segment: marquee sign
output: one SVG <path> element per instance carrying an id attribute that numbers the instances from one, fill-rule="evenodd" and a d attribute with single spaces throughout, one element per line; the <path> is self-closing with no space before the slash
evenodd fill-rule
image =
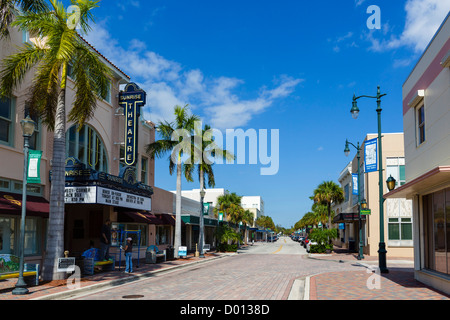
<path id="1" fill-rule="evenodd" d="M 140 114 L 140 108 L 146 104 L 146 92 L 134 83 L 128 83 L 123 91 L 120 91 L 119 96 L 119 105 L 123 106 L 125 118 L 125 157 L 124 161 L 127 166 L 134 166 L 137 161 L 138 133 L 138 121 Z"/>

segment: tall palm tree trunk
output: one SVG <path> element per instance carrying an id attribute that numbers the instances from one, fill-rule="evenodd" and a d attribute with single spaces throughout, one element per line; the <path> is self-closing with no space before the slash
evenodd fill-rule
<path id="1" fill-rule="evenodd" d="M 204 202 L 200 201 L 200 208 L 199 227 L 199 232 L 198 247 L 200 254 L 203 254 L 204 240 L 204 226 L 203 207 L 203 203 Z M 203 190 L 204 186 L 204 180 L 203 167 L 200 165 L 200 191 Z"/>
<path id="2" fill-rule="evenodd" d="M 43 280 L 47 281 L 64 279 L 65 273 L 57 273 L 56 268 L 58 258 L 62 257 L 64 250 L 64 228 L 65 204 L 64 200 L 65 182 L 65 130 L 66 124 L 65 101 L 66 91 L 65 86 L 59 91 L 55 122 L 55 128 L 53 146 L 52 175 L 50 202 L 50 208 L 46 252 L 43 269 Z"/>
<path id="3" fill-rule="evenodd" d="M 176 213 L 175 232 L 175 236 L 174 247 L 175 257 L 179 258 L 179 255 L 178 250 L 181 245 L 181 175 L 182 171 L 181 162 L 181 158 L 179 154 L 177 164 L 177 177 L 176 198 Z"/>

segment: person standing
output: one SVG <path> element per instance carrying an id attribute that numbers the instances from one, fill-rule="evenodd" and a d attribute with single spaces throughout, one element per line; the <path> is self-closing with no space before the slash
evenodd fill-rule
<path id="1" fill-rule="evenodd" d="M 130 238 L 127 238 L 127 243 L 124 249 L 125 251 L 126 264 L 125 273 L 132 273 L 132 249 L 133 245 L 132 242 L 132 238 L 128 237 Z"/>
<path id="2" fill-rule="evenodd" d="M 109 250 L 111 242 L 111 229 L 110 227 L 111 223 L 110 219 L 107 219 L 105 223 L 102 227 L 100 240 L 101 244 L 101 255 L 100 260 L 109 260 Z"/>

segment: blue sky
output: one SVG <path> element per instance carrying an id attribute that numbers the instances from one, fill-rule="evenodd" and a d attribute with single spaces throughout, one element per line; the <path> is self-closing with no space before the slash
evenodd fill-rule
<path id="1" fill-rule="evenodd" d="M 378 84 L 386 95 L 382 101 L 382 128 L 384 132 L 403 132 L 402 113 L 402 85 L 450 8 L 450 0 L 377 1 L 373 0 L 305 1 L 228 0 L 224 1 L 198 0 L 191 1 L 171 0 L 103 0 L 95 11 L 96 25 L 86 39 L 148 92 L 148 98 L 144 113 L 145 118 L 154 122 L 163 119 L 171 120 L 174 106 L 189 104 L 192 111 L 213 127 L 220 129 L 279 129 L 279 169 L 276 175 L 266 176 L 260 175 L 261 164 L 252 165 L 234 164 L 215 165 L 216 186 L 241 195 L 261 195 L 265 203 L 265 214 L 272 217 L 275 223 L 287 227 L 293 226 L 310 208 L 312 191 L 324 180 L 337 180 L 338 175 L 354 154 L 347 158 L 343 151 L 346 139 L 362 142 L 366 134 L 377 132 L 376 100 L 366 99 L 359 101 L 360 117 L 354 121 L 349 113 L 353 95 L 375 95 Z M 169 176 L 168 163 L 165 158 L 156 161 L 155 185 L 166 190 L 176 190 L 176 176 Z M 380 7 L 381 29 L 369 29 L 366 22 L 373 15 L 366 10 L 371 4 Z M 183 182 L 183 189 L 198 188 L 198 181 L 191 183 Z"/>

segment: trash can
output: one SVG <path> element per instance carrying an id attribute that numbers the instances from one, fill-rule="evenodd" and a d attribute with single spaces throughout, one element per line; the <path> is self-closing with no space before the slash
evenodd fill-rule
<path id="1" fill-rule="evenodd" d="M 170 246 L 166 248 L 166 260 L 173 260 L 174 258 L 174 248 Z"/>
<path id="2" fill-rule="evenodd" d="M 156 262 L 156 254 L 154 250 L 150 247 L 148 247 L 146 251 L 145 262 L 147 264 L 155 264 Z"/>

